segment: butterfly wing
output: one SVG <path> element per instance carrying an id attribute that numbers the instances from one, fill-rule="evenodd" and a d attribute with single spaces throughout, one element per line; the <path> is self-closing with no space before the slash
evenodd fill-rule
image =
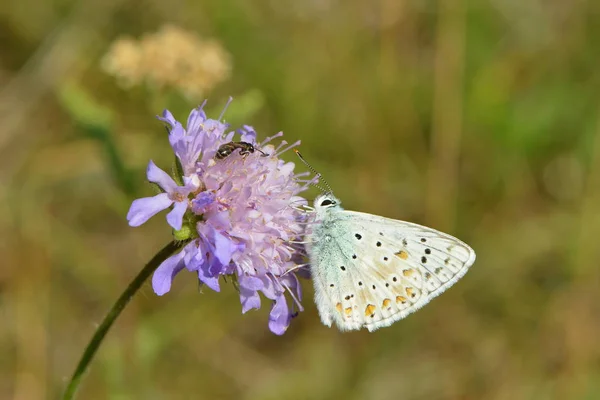
<path id="1" fill-rule="evenodd" d="M 449 235 L 420 225 L 359 212 L 339 210 L 322 223 L 317 242 L 313 244 L 309 252 L 316 295 L 316 301 L 323 323 L 329 326 L 334 322 L 342 330 L 353 330 L 365 327 L 370 331 L 390 325 L 417 310 L 451 286 L 466 273 L 475 260 L 475 253 L 468 245 Z"/>

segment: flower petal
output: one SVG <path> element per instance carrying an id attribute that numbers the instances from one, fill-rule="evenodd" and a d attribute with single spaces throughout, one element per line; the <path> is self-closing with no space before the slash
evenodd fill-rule
<path id="1" fill-rule="evenodd" d="M 169 110 L 165 109 L 162 114 L 161 116 L 157 116 L 157 120 L 158 119 L 171 125 L 172 126 L 178 123 L 175 119 L 171 112 Z"/>
<path id="2" fill-rule="evenodd" d="M 261 290 L 266 297 L 272 300 L 274 300 L 280 296 L 282 291 L 278 291 L 275 287 L 275 285 L 273 281 L 274 278 L 271 277 L 271 275 L 264 275 L 259 277 L 262 281 L 263 282 L 263 286 Z"/>
<path id="3" fill-rule="evenodd" d="M 186 247 L 186 254 L 184 258 L 184 262 L 186 267 L 189 271 L 197 271 L 204 262 L 205 262 L 203 252 L 204 254 L 204 246 L 202 245 L 202 241 L 198 239 L 193 239 Z"/>
<path id="4" fill-rule="evenodd" d="M 206 115 L 202 108 L 207 104 L 205 100 L 202 105 L 192 110 L 188 117 L 187 124 L 187 131 L 192 132 L 196 130 L 201 129 L 201 125 L 206 119 Z"/>
<path id="5" fill-rule="evenodd" d="M 185 176 L 183 177 L 184 187 L 186 189 L 190 192 L 194 191 L 200 187 L 201 183 L 200 179 L 199 179 L 198 175 L 194 175 L 190 176 Z"/>
<path id="6" fill-rule="evenodd" d="M 214 254 L 219 261 L 222 265 L 226 265 L 230 263 L 232 255 L 238 248 L 237 244 L 231 239 L 220 233 L 215 230 L 214 237 Z"/>
<path id="7" fill-rule="evenodd" d="M 248 125 L 244 125 L 242 129 L 239 129 L 239 133 L 241 134 L 241 141 L 242 141 L 255 144 L 256 140 L 256 133 L 253 127 Z"/>
<path id="8" fill-rule="evenodd" d="M 231 132 L 227 134 L 222 141 L 223 143 L 227 143 L 231 141 L 232 141 L 233 137 L 235 136 L 235 132 Z"/>
<path id="9" fill-rule="evenodd" d="M 176 274 L 184 268 L 183 259 L 185 255 L 185 248 L 183 250 L 163 261 L 154 273 L 152 279 L 152 286 L 156 294 L 160 296 L 165 294 L 170 290 L 172 281 Z"/>
<path id="10" fill-rule="evenodd" d="M 298 279 L 297 274 L 289 273 L 284 276 L 280 277 L 281 282 L 287 285 L 290 292 L 293 297 L 298 301 L 298 305 L 302 312 L 300 301 L 302 301 L 302 288 Z"/>
<path id="11" fill-rule="evenodd" d="M 215 201 L 216 197 L 214 193 L 205 191 L 198 194 L 194 200 L 192 200 L 192 208 L 193 212 L 200 215 L 205 212 L 207 207 L 209 206 Z"/>
<path id="12" fill-rule="evenodd" d="M 198 276 L 200 280 L 204 283 L 211 289 L 217 292 L 220 292 L 219 275 L 214 275 L 210 274 L 209 269 L 209 263 L 203 263 L 198 270 Z"/>
<path id="13" fill-rule="evenodd" d="M 262 280 L 256 277 L 254 277 L 246 275 L 239 275 L 238 281 L 240 289 L 241 288 L 245 288 L 243 289 L 254 291 L 261 290 L 264 286 L 264 284 Z"/>
<path id="14" fill-rule="evenodd" d="M 180 157 L 180 153 L 185 151 L 185 142 L 186 132 L 182 125 L 178 121 L 172 127 L 170 131 L 169 138 L 169 142 L 174 151 L 176 155 Z"/>
<path id="15" fill-rule="evenodd" d="M 284 334 L 288 327 L 291 321 L 291 316 L 285 297 L 282 295 L 277 298 L 273 304 L 269 317 L 269 329 L 274 333 L 278 335 Z"/>
<path id="16" fill-rule="evenodd" d="M 229 231 L 231 228 L 230 213 L 227 211 L 218 212 L 213 214 L 208 218 L 207 217 L 207 222 L 216 229 L 223 231 Z"/>
<path id="17" fill-rule="evenodd" d="M 172 193 L 178 186 L 174 180 L 164 171 L 158 167 L 151 161 L 150 161 L 147 168 L 147 179 L 151 182 L 156 183 L 168 193 Z"/>
<path id="18" fill-rule="evenodd" d="M 134 200 L 128 212 L 127 217 L 130 226 L 136 227 L 144 223 L 150 218 L 162 210 L 166 209 L 173 203 L 166 192 L 152 197 L 148 197 Z"/>
<path id="19" fill-rule="evenodd" d="M 258 292 L 240 288 L 240 301 L 242 305 L 242 313 L 244 314 L 249 311 L 253 309 L 259 309 L 261 305 L 261 301 Z"/>
<path id="20" fill-rule="evenodd" d="M 174 208 L 167 215 L 167 221 L 171 227 L 176 230 L 181 230 L 182 226 L 183 218 L 188 206 L 187 200 L 179 202 L 175 202 Z"/>
<path id="21" fill-rule="evenodd" d="M 257 278 L 243 274 L 239 276 L 238 281 L 239 285 L 240 299 L 242 306 L 242 313 L 246 313 L 248 311 L 252 309 L 259 309 L 261 304 L 260 297 L 257 291 L 263 287 L 263 282 Z"/>

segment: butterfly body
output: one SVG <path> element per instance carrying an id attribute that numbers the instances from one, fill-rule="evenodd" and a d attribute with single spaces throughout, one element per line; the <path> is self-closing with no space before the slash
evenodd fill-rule
<path id="1" fill-rule="evenodd" d="M 314 204 L 315 212 L 308 236 L 307 253 L 309 257 L 315 289 L 315 300 L 322 322 L 329 327 L 334 323 L 343 331 L 366 328 L 370 331 L 390 325 L 422 307 L 461 278 L 475 260 L 475 253 L 469 246 L 454 237 L 420 225 L 364 213 L 345 210 L 341 207 L 338 199 L 328 193 L 317 197 Z"/>

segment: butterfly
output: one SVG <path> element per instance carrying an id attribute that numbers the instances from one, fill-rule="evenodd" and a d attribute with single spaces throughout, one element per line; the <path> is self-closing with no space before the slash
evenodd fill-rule
<path id="1" fill-rule="evenodd" d="M 365 213 L 345 210 L 340 205 L 340 201 L 329 191 L 315 198 L 312 218 L 306 238 L 306 248 L 315 289 L 315 300 L 322 322 L 330 328 L 334 322 L 342 332 L 366 328 L 371 331 L 388 326 L 416 311 L 458 281 L 475 261 L 476 255 L 472 248 L 456 238 L 428 227 Z"/>
<path id="2" fill-rule="evenodd" d="M 314 200 L 314 207 L 303 206 L 309 217 L 304 243 L 315 290 L 315 300 L 322 323 L 329 327 L 334 323 L 342 332 L 366 328 L 371 331 L 388 326 L 421 308 L 464 276 L 476 257 L 474 250 L 469 246 L 455 237 L 421 225 L 360 212 L 344 210 L 328 184 L 322 177 L 302 156 L 299 151 L 294 150 L 301 160 L 326 186 L 327 191 L 315 184 L 323 193 Z"/>

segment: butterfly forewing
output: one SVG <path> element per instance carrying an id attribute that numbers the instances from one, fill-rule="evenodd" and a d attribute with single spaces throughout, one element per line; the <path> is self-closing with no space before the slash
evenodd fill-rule
<path id="1" fill-rule="evenodd" d="M 475 259 L 475 254 L 470 247 L 454 237 L 423 226 L 363 213 L 338 209 L 330 213 L 320 226 L 321 231 L 312 237 L 314 243 L 310 252 L 318 306 L 323 323 L 330 326 L 333 321 L 342 330 L 351 330 L 365 327 L 371 331 L 391 324 L 424 306 L 432 298 L 440 294 L 464 275 Z"/>

